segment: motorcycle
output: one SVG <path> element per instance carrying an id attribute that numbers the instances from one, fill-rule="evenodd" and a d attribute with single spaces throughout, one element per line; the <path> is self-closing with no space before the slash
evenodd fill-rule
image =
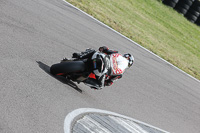
<path id="1" fill-rule="evenodd" d="M 66 78 L 78 83 L 82 82 L 89 86 L 89 87 L 98 89 L 98 87 L 90 84 L 85 83 L 85 81 L 89 78 L 97 79 L 98 81 L 98 78 L 105 78 L 105 75 L 110 73 L 111 68 L 109 56 L 101 52 L 96 51 L 91 49 L 86 49 L 86 51 L 80 53 L 78 58 L 67 60 L 69 59 L 65 59 L 60 62 L 61 63 L 53 64 L 50 68 L 50 70 L 51 74 L 56 75 L 58 75 L 66 77 Z M 102 80 L 103 82 L 105 81 L 103 80 Z"/>

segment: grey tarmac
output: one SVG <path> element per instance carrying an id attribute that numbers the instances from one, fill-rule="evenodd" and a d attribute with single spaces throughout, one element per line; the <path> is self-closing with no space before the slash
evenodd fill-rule
<path id="1" fill-rule="evenodd" d="M 64 120 L 67 114 L 72 111 L 79 108 L 93 108 L 111 111 L 128 116 L 171 132 L 182 133 L 200 133 L 200 83 L 170 65 L 162 60 L 121 36 L 115 32 L 79 11 L 61 0 L 1 0 L 0 3 L 0 133 L 63 133 Z M 132 53 L 136 60 L 133 67 L 126 71 L 122 78 L 110 87 L 107 87 L 99 91 L 92 90 L 83 84 L 77 84 L 59 77 L 54 77 L 49 74 L 49 67 L 53 64 L 58 62 L 65 57 L 71 57 L 73 52 L 79 52 L 89 48 L 97 49 L 104 44 L 112 49 L 121 51 L 119 53 Z"/>

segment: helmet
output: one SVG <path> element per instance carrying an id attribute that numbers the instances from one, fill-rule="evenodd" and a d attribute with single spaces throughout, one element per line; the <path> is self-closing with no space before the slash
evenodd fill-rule
<path id="1" fill-rule="evenodd" d="M 129 69 L 133 64 L 134 60 L 134 58 L 131 54 L 127 53 L 128 54 L 124 54 L 123 57 L 124 57 L 129 61 L 128 65 Z"/>

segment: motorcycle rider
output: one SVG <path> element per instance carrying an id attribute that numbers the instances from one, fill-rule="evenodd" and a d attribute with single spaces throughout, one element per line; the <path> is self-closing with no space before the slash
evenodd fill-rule
<path id="1" fill-rule="evenodd" d="M 123 72 L 124 74 L 125 69 L 129 68 L 133 65 L 134 59 L 134 57 L 130 54 L 128 53 L 123 55 L 123 56 L 116 51 L 110 50 L 108 47 L 104 46 L 99 48 L 99 51 L 104 53 L 109 56 L 110 59 L 111 69 L 109 73 L 103 75 L 97 76 L 99 74 L 92 73 L 90 74 L 88 79 L 83 82 L 92 88 L 95 89 L 101 89 L 105 86 L 111 86 L 115 80 L 122 78 Z M 94 51 L 86 53 L 87 54 L 82 55 L 78 53 L 74 53 L 72 58 L 77 58 L 82 59 L 87 58 L 91 58 L 91 57 L 95 51 L 94 49 Z M 84 53 L 83 51 L 82 53 Z"/>

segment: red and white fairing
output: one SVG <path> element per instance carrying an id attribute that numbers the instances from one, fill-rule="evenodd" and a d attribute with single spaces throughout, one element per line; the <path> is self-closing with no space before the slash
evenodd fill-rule
<path id="1" fill-rule="evenodd" d="M 118 53 L 113 53 L 115 54 L 111 54 L 110 57 L 111 66 L 112 70 L 111 75 L 118 75 L 123 74 L 123 73 L 128 66 L 128 60 L 122 56 L 122 55 Z"/>

